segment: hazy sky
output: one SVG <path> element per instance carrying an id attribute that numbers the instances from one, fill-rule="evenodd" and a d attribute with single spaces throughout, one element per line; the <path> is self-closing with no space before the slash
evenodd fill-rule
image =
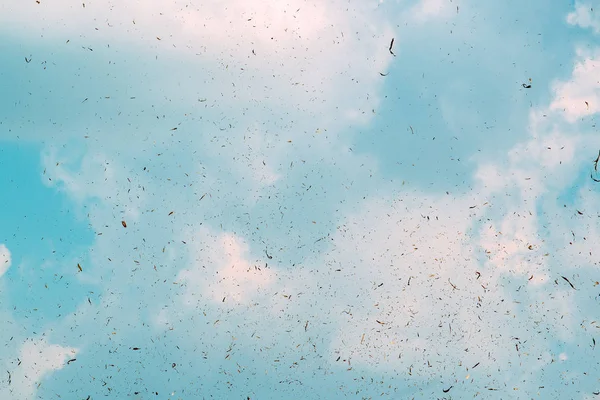
<path id="1" fill-rule="evenodd" d="M 600 9 L 591 1 L 505 0 L 310 0 L 104 1 L 30 0 L 0 4 L 0 399 L 332 399 L 595 399 L 600 393 L 600 313 L 599 309 L 600 175 L 595 170 L 600 144 L 596 121 L 600 108 Z"/>

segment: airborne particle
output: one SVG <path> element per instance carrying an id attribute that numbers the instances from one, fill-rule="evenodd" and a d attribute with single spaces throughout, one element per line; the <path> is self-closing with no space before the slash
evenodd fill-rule
<path id="1" fill-rule="evenodd" d="M 389 46 L 389 50 L 390 54 L 395 55 L 393 56 L 397 56 L 393 53 L 392 47 L 393 48 L 395 38 L 392 38 Z"/>

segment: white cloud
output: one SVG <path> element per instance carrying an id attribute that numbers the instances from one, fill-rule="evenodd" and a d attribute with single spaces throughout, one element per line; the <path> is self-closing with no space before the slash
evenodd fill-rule
<path id="1" fill-rule="evenodd" d="M 596 34 L 600 33 L 600 17 L 599 10 L 594 10 L 592 3 L 582 3 L 578 1 L 575 6 L 575 10 L 567 15 L 567 21 L 569 24 L 581 26 L 579 27 L 583 28 L 591 28 Z"/>
<path id="2" fill-rule="evenodd" d="M 573 70 L 571 79 L 567 82 L 558 82 L 553 85 L 555 96 L 549 108 L 552 111 L 558 111 L 563 113 L 564 117 L 568 122 L 572 123 L 583 117 L 600 112 L 600 53 L 597 52 L 591 53 L 579 49 L 578 54 L 579 59 L 576 63 Z"/>
<path id="3" fill-rule="evenodd" d="M 516 144 L 509 150 L 504 159 L 484 160 L 479 164 L 474 175 L 478 183 L 477 192 L 484 193 L 488 196 L 496 196 L 500 194 L 507 194 L 515 197 L 510 200 L 512 207 L 518 208 L 523 212 L 528 209 L 531 213 L 536 200 L 549 191 L 559 191 L 570 185 L 573 177 L 580 167 L 581 159 L 575 157 L 585 146 L 587 140 L 593 140 L 593 132 L 580 129 L 564 121 L 562 111 L 554 111 L 549 108 L 540 108 L 532 111 L 529 116 L 529 125 L 526 138 Z M 525 204 L 528 208 L 523 208 Z"/>
<path id="4" fill-rule="evenodd" d="M 0 22 L 12 25 L 25 36 L 36 32 L 47 37 L 71 39 L 72 44 L 89 46 L 93 43 L 127 45 L 130 50 L 151 54 L 153 59 L 157 50 L 170 55 L 174 63 L 191 66 L 192 71 L 202 70 L 206 79 L 199 94 L 197 81 L 192 85 L 185 84 L 187 72 L 173 76 L 161 76 L 164 86 L 159 92 L 168 98 L 188 96 L 195 99 L 209 94 L 209 101 L 253 108 L 258 100 L 261 108 L 269 104 L 312 114 L 326 114 L 338 108 L 343 112 L 359 111 L 354 117 L 359 121 L 368 120 L 372 115 L 371 111 L 378 103 L 376 89 L 382 84 L 381 73 L 393 59 L 386 48 L 393 34 L 391 24 L 375 20 L 374 6 L 365 4 L 351 8 L 342 0 L 318 1 L 293 0 L 283 3 L 275 0 L 261 1 L 234 0 L 226 3 L 212 1 L 193 6 L 176 2 L 92 2 L 83 7 L 75 7 L 70 2 L 62 1 L 30 7 L 19 3 L 12 4 L 6 14 L 12 18 L 0 18 Z"/>
<path id="5" fill-rule="evenodd" d="M 537 231 L 537 224 L 536 217 L 528 212 L 524 212 L 520 214 L 512 214 L 505 216 L 499 225 L 491 224 L 482 229 L 480 243 L 491 263 L 496 268 L 515 274 L 526 274 L 531 272 L 529 265 L 527 261 L 533 250 L 539 246 Z"/>
<path id="6" fill-rule="evenodd" d="M 438 198 L 416 195 L 411 198 L 404 194 L 394 201 L 373 200 L 363 206 L 363 211 L 344 220 L 333 239 L 335 250 L 329 252 L 327 260 L 340 266 L 341 271 L 336 273 L 329 271 L 320 280 L 330 287 L 328 303 L 340 324 L 331 346 L 332 351 L 353 359 L 351 363 L 377 369 L 398 368 L 417 377 L 427 377 L 435 374 L 440 363 L 454 366 L 451 373 L 461 374 L 459 364 L 472 365 L 483 359 L 493 358 L 499 363 L 507 362 L 505 349 L 511 347 L 511 329 L 518 330 L 529 324 L 525 319 L 513 319 L 516 309 L 509 294 L 499 284 L 503 272 L 494 265 L 481 266 L 475 255 L 480 251 L 471 223 L 486 211 L 481 209 L 485 199 L 478 197 L 455 198 L 448 195 Z M 350 314 L 341 313 L 348 309 Z"/>
<path id="7" fill-rule="evenodd" d="M 9 398 L 19 400 L 30 400 L 34 398 L 36 391 L 43 382 L 44 378 L 54 371 L 62 369 L 68 359 L 74 358 L 77 354 L 77 350 L 73 348 L 67 348 L 57 345 L 48 344 L 45 339 L 36 339 L 34 340 L 28 340 L 21 346 L 18 356 L 18 360 L 12 360 L 4 366 L 10 374 L 11 385 L 3 385 L 0 389 L 0 396 L 3 398 Z"/>
<path id="8" fill-rule="evenodd" d="M 446 17 L 457 10 L 456 4 L 447 0 L 421 0 L 414 6 L 413 6 L 409 13 L 417 22 L 425 22 L 439 18 Z"/>
<path id="9" fill-rule="evenodd" d="M 193 235 L 195 241 L 191 244 L 193 265 L 181 271 L 178 275 L 177 280 L 186 286 L 185 302 L 189 305 L 196 305 L 203 295 L 208 295 L 214 303 L 232 302 L 236 304 L 246 303 L 251 298 L 270 286 L 274 279 L 273 264 L 270 268 L 259 262 L 253 262 L 247 259 L 249 247 L 239 238 L 232 234 L 223 233 L 218 235 L 211 234 L 207 228 L 202 228 Z"/>
<path id="10" fill-rule="evenodd" d="M 0 244 L 0 278 L 4 275 L 11 265 L 11 254 L 7 247 L 3 244 Z"/>
<path id="11" fill-rule="evenodd" d="M 288 153 L 291 148 L 313 154 L 316 149 L 325 153 L 343 145 L 347 125 L 369 122 L 379 104 L 379 91 L 385 81 L 380 75 L 395 59 L 387 50 L 390 39 L 395 36 L 392 25 L 377 16 L 374 3 L 350 7 L 343 1 L 245 1 L 238 0 L 226 3 L 211 1 L 194 6 L 177 2 L 92 2 L 80 7 L 65 1 L 28 6 L 15 2 L 0 18 L 0 22 L 25 36 L 33 35 L 60 43 L 66 53 L 83 51 L 81 47 L 103 47 L 102 54 L 110 55 L 112 65 L 120 65 L 114 80 L 94 75 L 94 69 L 82 68 L 83 73 L 72 71 L 75 80 L 103 82 L 96 87 L 77 83 L 66 99 L 79 113 L 82 124 L 70 118 L 56 136 L 69 143 L 68 151 L 57 142 L 57 150 L 47 150 L 43 161 L 47 171 L 45 182 L 69 189 L 77 199 L 100 198 L 118 191 L 119 168 L 143 161 L 162 153 L 162 159 L 168 158 L 170 152 L 164 150 L 165 139 L 176 140 L 153 127 L 131 134 L 123 134 L 131 125 L 148 123 L 147 115 L 170 106 L 175 99 L 187 109 L 169 113 L 180 119 L 179 133 L 190 139 L 185 149 L 221 159 L 224 169 L 256 191 L 279 181 L 284 175 L 276 169 L 283 163 L 289 166 Z M 136 54 L 137 63 L 150 63 L 143 79 L 129 79 L 127 74 L 131 59 L 130 54 Z M 131 93 L 141 105 L 138 114 L 121 120 L 116 117 L 132 103 L 123 104 Z M 73 145 L 68 136 L 86 137 L 84 146 Z M 96 50 L 80 59 L 83 64 L 101 53 Z M 80 159 L 80 165 L 66 162 L 74 158 Z M 396 37 L 399 51 L 402 38 Z M 187 128 L 203 134 L 192 134 Z M 13 15 L 8 21 L 2 16 Z M 58 125 L 45 127 L 52 130 Z"/>
<path id="12" fill-rule="evenodd" d="M 292 269 L 281 268 L 275 263 L 264 266 L 265 256 L 254 261 L 242 239 L 230 234 L 215 234 L 203 228 L 196 232 L 192 243 L 188 240 L 193 267 L 182 270 L 175 283 L 183 285 L 185 309 L 158 312 L 157 325 L 178 328 L 174 321 L 188 319 L 177 313 L 194 314 L 210 305 L 212 310 L 211 326 L 217 322 L 231 328 L 242 315 L 247 326 L 257 330 L 262 343 L 267 343 L 281 332 L 307 331 L 328 343 L 331 352 L 350 360 L 350 364 L 379 369 L 407 367 L 414 362 L 413 377 L 420 379 L 432 371 L 419 363 L 425 350 L 434 364 L 451 360 L 474 364 L 489 356 L 500 362 L 506 362 L 505 348 L 514 347 L 510 332 L 527 326 L 527 322 L 513 319 L 517 309 L 499 283 L 503 271 L 490 264 L 476 277 L 480 267 L 474 255 L 479 247 L 471 232 L 472 220 L 482 213 L 483 199 L 477 196 L 458 198 L 447 195 L 437 198 L 418 194 L 406 195 L 375 197 L 366 200 L 339 222 L 337 230 L 325 243 L 326 249 L 314 258 Z M 265 330 L 261 321 L 277 318 L 279 325 Z M 467 359 L 462 355 L 464 348 L 470 349 Z M 478 204 L 480 209 L 470 209 L 472 204 Z M 407 336 L 407 325 L 413 334 Z"/>
<path id="13" fill-rule="evenodd" d="M 549 106 L 531 111 L 528 138 L 514 145 L 504 160 L 488 161 L 480 166 L 476 174 L 481 192 L 494 199 L 493 213 L 480 230 L 480 242 L 488 260 L 486 264 L 513 275 L 514 282 L 521 281 L 531 299 L 531 318 L 539 320 L 546 310 L 552 310 L 552 318 L 546 320 L 554 336 L 560 340 L 573 341 L 578 339 L 577 321 L 594 320 L 583 303 L 572 296 L 572 289 L 559 276 L 573 277 L 579 290 L 586 290 L 594 284 L 593 279 L 581 279 L 596 265 L 594 244 L 600 240 L 600 226 L 590 213 L 599 198 L 589 177 L 596 150 L 589 151 L 589 143 L 597 140 L 595 129 L 579 122 L 581 118 L 599 112 L 600 88 L 597 75 L 599 57 L 597 51 L 580 51 L 570 81 L 553 83 L 554 96 Z M 556 200 L 570 192 L 574 202 Z M 544 292 L 554 292 L 550 299 L 545 298 Z M 572 188 L 576 181 L 579 189 Z"/>

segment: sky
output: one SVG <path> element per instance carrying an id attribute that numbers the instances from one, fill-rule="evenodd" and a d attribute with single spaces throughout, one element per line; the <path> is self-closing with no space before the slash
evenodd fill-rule
<path id="1" fill-rule="evenodd" d="M 600 13 L 593 1 L 369 0 L 88 1 L 34 0 L 0 4 L 0 323 L 0 399 L 332 399 L 599 399 L 600 279 L 597 247 L 600 242 L 600 138 L 596 124 L 600 108 Z"/>

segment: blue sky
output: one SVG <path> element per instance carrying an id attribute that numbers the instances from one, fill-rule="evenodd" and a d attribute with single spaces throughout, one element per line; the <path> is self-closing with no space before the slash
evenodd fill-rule
<path id="1" fill-rule="evenodd" d="M 600 185 L 590 178 L 600 146 L 596 121 L 600 108 L 600 17 L 592 2 L 427 0 L 363 2 L 325 1 L 88 2 L 42 1 L 4 6 L 0 26 L 3 35 L 0 104 L 0 311 L 2 316 L 0 397 L 15 399 L 376 399 L 593 399 L 600 390 L 596 343 L 600 336 L 598 260 Z"/>

